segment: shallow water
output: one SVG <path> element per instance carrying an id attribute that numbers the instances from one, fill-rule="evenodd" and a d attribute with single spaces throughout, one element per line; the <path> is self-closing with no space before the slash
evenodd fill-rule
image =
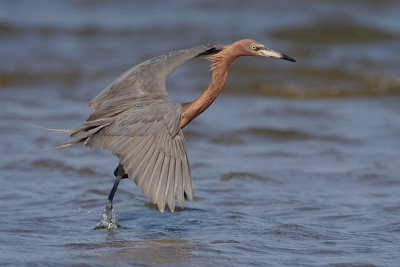
<path id="1" fill-rule="evenodd" d="M 79 1 L 59 2 L 44 0 L 40 1 L 1 1 L 0 6 L 0 128 L 1 143 L 0 168 L 0 265 L 76 265 L 105 266 L 113 264 L 191 266 L 397 266 L 400 261 L 400 133 L 399 62 L 396 57 L 400 39 L 398 1 L 278 1 L 232 1 L 228 2 L 202 1 L 157 3 L 121 1 L 111 5 L 108 1 Z M 33 127 L 29 123 L 50 128 L 76 128 L 91 113 L 86 103 L 123 71 L 144 59 L 172 50 L 209 42 L 227 43 L 245 37 L 254 38 L 297 59 L 297 63 L 243 57 L 233 64 L 227 86 L 211 108 L 185 128 L 195 190 L 195 201 L 172 213 L 160 213 L 131 181 L 122 180 L 115 199 L 115 212 L 122 227 L 114 230 L 92 230 L 102 217 L 106 199 L 113 182 L 112 173 L 117 164 L 117 158 L 106 151 L 77 146 L 63 149 L 52 149 L 67 139 L 65 134 L 52 133 Z M 174 72 L 166 83 L 172 98 L 182 101 L 194 99 L 209 82 L 208 62 L 196 59 Z"/>

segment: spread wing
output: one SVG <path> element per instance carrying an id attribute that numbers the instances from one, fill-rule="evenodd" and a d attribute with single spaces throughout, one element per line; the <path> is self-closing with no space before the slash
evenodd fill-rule
<path id="1" fill-rule="evenodd" d="M 193 187 L 186 150 L 186 146 L 183 134 L 180 128 L 181 114 L 181 104 L 167 99 L 146 102 L 139 107 L 132 108 L 109 120 L 99 119 L 98 123 L 91 121 L 85 124 L 87 128 L 71 135 L 71 142 L 82 142 L 91 147 L 97 146 L 111 151 L 118 156 L 123 167 L 130 177 L 141 189 L 143 193 L 149 197 L 151 202 L 157 204 L 160 211 L 164 211 L 166 203 L 172 212 L 175 208 L 175 199 L 177 199 L 181 207 L 183 207 L 185 193 L 189 200 L 193 201 Z"/>
<path id="2" fill-rule="evenodd" d="M 121 101 L 135 100 L 139 98 L 159 97 L 163 98 L 168 97 L 165 85 L 165 82 L 168 75 L 180 65 L 193 58 L 200 56 L 205 56 L 217 53 L 221 51 L 221 47 L 217 45 L 202 45 L 191 48 L 172 52 L 145 61 L 128 70 L 108 86 L 88 104 L 91 108 L 97 109 L 103 106 L 110 106 Z"/>
<path id="3" fill-rule="evenodd" d="M 111 151 L 119 157 L 124 169 L 153 203 L 157 203 L 160 211 L 164 211 L 166 202 L 171 212 L 175 210 L 175 198 L 183 208 L 185 193 L 189 200 L 193 201 L 193 187 L 186 150 L 185 140 L 180 126 L 182 115 L 182 108 L 180 104 L 169 99 L 165 87 L 165 81 L 167 77 L 175 68 L 194 57 L 211 55 L 219 52 L 222 48 L 216 45 L 203 45 L 173 52 L 153 58 L 133 67 L 124 73 L 107 87 L 88 104 L 94 110 L 83 127 L 72 131 L 68 144 L 82 143 L 91 147 L 97 146 Z"/>

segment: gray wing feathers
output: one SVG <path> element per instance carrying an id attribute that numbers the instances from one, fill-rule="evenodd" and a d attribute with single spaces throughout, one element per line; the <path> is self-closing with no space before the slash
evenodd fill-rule
<path id="1" fill-rule="evenodd" d="M 184 138 L 181 130 L 174 138 L 171 138 L 167 130 L 163 129 L 162 131 L 150 137 L 141 137 L 141 143 L 136 146 L 133 145 L 127 149 L 128 153 L 120 155 L 121 163 L 131 179 L 140 187 L 144 194 L 148 196 L 151 202 L 157 204 L 160 211 L 164 211 L 165 205 L 167 203 L 170 210 L 174 212 L 176 198 L 182 208 L 184 204 L 184 191 L 189 200 L 193 202 L 193 189 L 191 176 L 189 170 L 189 164 L 184 143 Z M 173 147 L 179 147 L 176 151 Z"/>
<path id="2" fill-rule="evenodd" d="M 212 45 L 203 45 L 195 47 L 172 52 L 147 60 L 133 67 L 124 73 L 108 86 L 88 104 L 91 108 L 97 109 L 101 106 L 112 106 L 124 101 L 130 100 L 131 103 L 138 99 L 157 96 L 164 98 L 168 97 L 165 86 L 165 81 L 168 75 L 179 66 L 189 60 L 215 47 Z"/>
<path id="3" fill-rule="evenodd" d="M 185 142 L 183 134 L 180 128 L 181 110 L 181 104 L 168 100 L 153 101 L 150 105 L 126 111 L 111 120 L 99 120 L 98 123 L 89 122 L 87 128 L 81 128 L 79 132 L 73 133 L 74 138 L 82 138 L 86 136 L 84 143 L 88 146 L 98 146 L 111 151 L 119 156 L 121 164 L 128 175 L 141 189 L 149 198 L 151 202 L 157 204 L 160 211 L 164 211 L 166 203 L 171 211 L 175 211 L 175 198 L 183 208 L 185 192 L 188 200 L 193 201 L 193 194 L 192 179 L 190 174 Z M 87 136 L 92 130 L 95 134 Z M 99 123 L 104 122 L 105 126 Z"/>
<path id="4" fill-rule="evenodd" d="M 119 116 L 111 123 L 107 126 L 107 133 L 110 135 L 133 136 L 144 136 L 157 131 L 162 127 L 166 127 L 172 138 L 180 131 L 181 115 L 182 111 L 179 103 L 168 100 L 153 100 L 151 103 L 145 106 L 133 108 L 126 111 Z"/>
<path id="5" fill-rule="evenodd" d="M 172 212 L 175 207 L 175 198 L 183 208 L 185 192 L 189 200 L 193 201 L 193 189 L 192 182 L 184 137 L 180 128 L 182 111 L 181 104 L 169 100 L 165 86 L 165 81 L 168 75 L 176 68 L 188 60 L 198 56 L 205 56 L 219 52 L 222 47 L 211 45 L 204 45 L 173 52 L 153 58 L 133 67 L 124 73 L 108 86 L 90 102 L 89 106 L 95 109 L 82 128 L 74 130 L 71 134 L 69 144 L 83 143 L 90 147 L 98 146 L 111 151 L 116 154 L 128 175 L 154 203 L 156 203 L 162 212 L 166 202 Z"/>
<path id="6" fill-rule="evenodd" d="M 174 190 L 174 185 L 175 165 L 175 161 L 176 161 L 175 157 L 171 157 L 170 160 L 170 166 L 168 170 L 168 175 L 166 187 L 165 196 L 164 196 L 169 208 L 173 212 L 175 209 L 175 196 L 176 192 Z"/>

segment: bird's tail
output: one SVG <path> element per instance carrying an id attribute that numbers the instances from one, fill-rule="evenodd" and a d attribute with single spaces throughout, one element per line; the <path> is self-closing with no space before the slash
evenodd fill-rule
<path id="1" fill-rule="evenodd" d="M 68 143 L 67 144 L 73 145 L 77 144 L 81 144 L 81 143 L 87 146 L 92 147 L 96 145 L 97 141 L 103 137 L 102 133 L 100 133 L 102 129 L 110 124 L 112 120 L 112 118 L 101 118 L 103 119 L 99 119 L 91 121 L 86 122 L 82 128 L 74 129 L 70 132 L 70 139 Z"/>
<path id="2" fill-rule="evenodd" d="M 30 125 L 36 128 L 37 128 L 48 131 L 56 132 L 67 133 L 71 133 L 71 134 L 81 129 L 56 129 L 48 128 L 40 126 L 37 125 L 29 122 L 26 122 Z M 71 142 L 71 141 L 72 140 L 68 141 L 63 144 L 56 147 L 48 148 L 46 148 L 46 150 L 51 149 L 55 149 L 67 147 L 76 144 Z"/>
<path id="3" fill-rule="evenodd" d="M 87 146 L 91 147 L 95 144 L 93 142 L 89 142 L 94 137 L 92 136 L 100 137 L 99 135 L 95 135 L 102 129 L 110 124 L 110 117 L 105 119 L 100 119 L 86 122 L 83 127 L 75 129 L 52 129 L 43 127 L 29 123 L 31 125 L 37 128 L 55 132 L 70 133 L 70 139 L 62 145 L 55 147 L 55 149 L 62 148 L 78 144 L 83 144 Z"/>

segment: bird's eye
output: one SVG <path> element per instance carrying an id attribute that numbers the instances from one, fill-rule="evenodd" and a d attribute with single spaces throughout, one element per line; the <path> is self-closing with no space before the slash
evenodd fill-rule
<path id="1" fill-rule="evenodd" d="M 251 48 L 254 52 L 255 51 L 257 50 L 257 47 L 254 45 L 252 45 Z"/>

